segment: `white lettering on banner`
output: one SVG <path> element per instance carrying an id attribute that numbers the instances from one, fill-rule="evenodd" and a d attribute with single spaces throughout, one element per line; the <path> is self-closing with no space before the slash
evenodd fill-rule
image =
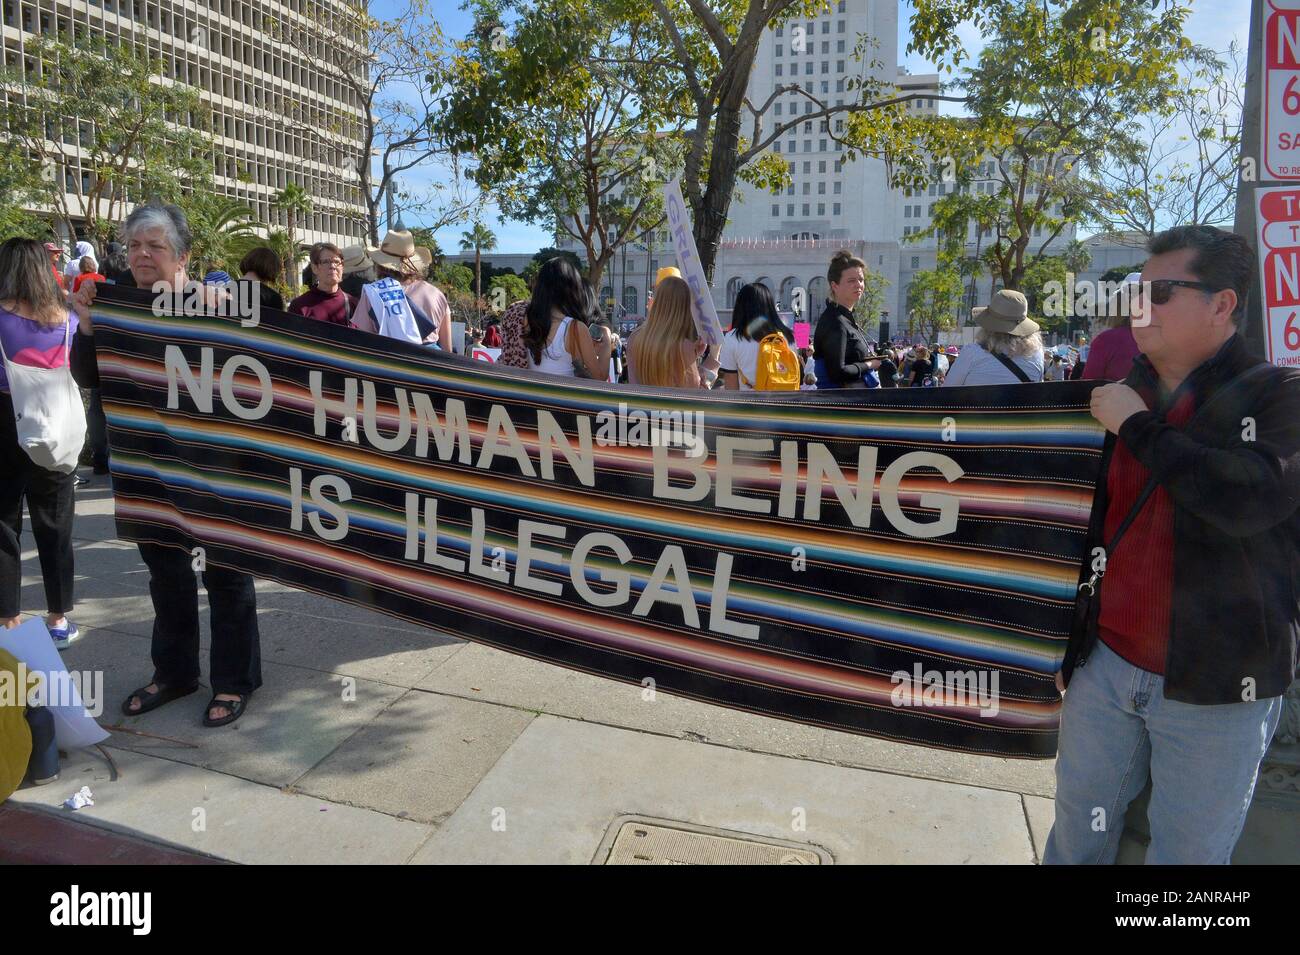
<path id="1" fill-rule="evenodd" d="M 397 427 L 395 434 L 391 437 L 380 434 L 376 418 L 377 402 L 374 383 L 369 380 L 363 380 L 363 423 L 366 436 L 371 445 L 378 450 L 386 452 L 401 452 L 409 441 L 411 426 L 411 418 L 408 406 L 406 389 L 399 387 L 395 388 Z"/>
<path id="2" fill-rule="evenodd" d="M 344 379 L 344 397 L 342 401 L 325 398 L 323 394 L 322 373 L 318 370 L 314 369 L 309 372 L 309 386 L 313 401 L 313 432 L 318 436 L 325 436 L 328 415 L 333 414 L 342 419 L 349 419 L 355 422 L 358 410 L 357 392 L 358 388 L 357 379 L 350 377 Z"/>
<path id="3" fill-rule="evenodd" d="M 308 512 L 307 518 L 316 535 L 327 541 L 339 541 L 346 537 L 349 524 L 347 511 L 337 503 L 323 496 L 326 489 L 334 491 L 339 503 L 351 500 L 352 495 L 349 485 L 342 477 L 335 475 L 318 475 L 311 480 L 308 490 L 313 504 L 318 509 Z M 297 531 L 303 528 L 302 481 L 302 469 L 290 467 L 291 518 L 290 529 Z M 323 511 L 336 522 L 335 527 L 327 527 L 322 521 L 318 511 Z"/>
<path id="4" fill-rule="evenodd" d="M 569 527 L 523 519 L 518 522 L 514 542 L 514 574 L 484 563 L 486 524 L 484 510 L 472 507 L 468 562 L 438 553 L 438 500 L 409 493 L 405 497 L 405 557 L 410 560 L 421 559 L 420 536 L 424 535 L 423 562 L 453 573 L 467 573 L 525 590 L 557 597 L 564 594 L 563 576 L 566 572 L 576 597 L 594 608 L 624 607 L 631 599 L 632 573 L 626 568 L 634 563 L 632 551 L 619 536 L 598 530 L 579 536 L 568 555 L 559 550 L 538 546 L 538 539 L 568 541 Z M 759 626 L 729 618 L 728 608 L 733 556 L 724 552 L 716 554 L 711 576 L 693 579 L 682 546 L 666 544 L 632 610 L 634 616 L 647 617 L 656 604 L 663 603 L 679 607 L 684 625 L 702 630 L 695 592 L 709 589 L 707 630 L 748 640 L 759 640 Z M 613 591 L 598 590 L 588 581 L 588 570 Z M 611 554 L 617 566 L 592 555 L 598 549 Z M 539 564 L 548 565 L 551 575 L 544 577 L 535 572 Z"/>
<path id="5" fill-rule="evenodd" d="M 188 393 L 196 408 L 203 413 L 212 413 L 213 408 L 212 391 L 214 357 L 212 348 L 202 348 L 200 354 L 200 374 L 197 381 L 187 358 L 178 345 L 168 344 L 164 351 L 164 361 L 168 382 L 167 409 L 172 410 L 179 410 L 178 373 L 184 381 Z"/>
<path id="6" fill-rule="evenodd" d="M 223 363 L 219 387 L 223 405 L 231 414 L 244 420 L 260 420 L 268 413 L 273 403 L 273 388 L 269 371 L 261 361 L 246 355 L 233 355 Z M 177 345 L 169 344 L 164 348 L 164 363 L 168 384 L 167 409 L 179 410 L 179 382 L 183 380 L 186 390 L 198 411 L 210 414 L 213 410 L 212 388 L 213 384 L 214 352 L 211 347 L 200 348 L 200 372 L 196 379 L 186 354 Z M 243 406 L 234 394 L 234 380 L 239 371 L 245 369 L 252 372 L 258 383 L 258 403 L 251 408 Z"/>
<path id="7" fill-rule="evenodd" d="M 269 371 L 261 361 L 245 355 L 234 355 L 223 364 L 220 380 L 220 389 L 223 403 L 230 413 L 244 420 L 259 420 L 267 414 L 272 406 L 274 397 L 272 383 Z M 251 408 L 244 407 L 235 396 L 234 389 L 235 375 L 242 369 L 247 369 L 253 372 L 258 381 L 259 395 L 257 404 Z"/>

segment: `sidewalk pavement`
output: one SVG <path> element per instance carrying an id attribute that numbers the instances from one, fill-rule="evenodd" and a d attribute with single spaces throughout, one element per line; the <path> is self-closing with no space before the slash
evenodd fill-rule
<path id="1" fill-rule="evenodd" d="M 148 576 L 134 545 L 116 540 L 108 481 L 98 478 L 77 491 L 77 621 L 85 636 L 63 655 L 69 669 L 104 671 L 103 726 L 115 728 L 104 749 L 69 753 L 57 783 L 20 789 L 3 810 L 52 814 L 95 830 L 104 840 L 80 839 L 80 861 L 116 861 L 115 852 L 183 853 L 240 863 L 602 863 L 627 817 L 818 850 L 823 861 L 846 863 L 1035 863 L 1051 826 L 1054 764 L 946 752 L 824 730 L 658 694 L 511 655 L 332 600 L 260 580 L 257 585 L 265 683 L 240 721 L 224 729 L 201 727 L 208 688 L 142 717 L 122 716 L 119 703 L 150 677 Z M 1297 815 L 1255 807 L 1235 861 L 1297 861 Z M 22 605 L 29 614 L 44 611 L 36 554 L 28 548 Z M 84 784 L 93 790 L 96 805 L 72 812 L 59 805 Z M 1141 861 L 1141 844 L 1127 838 L 1120 861 Z M 0 847 L 5 827 L 33 817 L 0 815 Z M 203 609 L 203 663 L 206 683 L 207 611 Z M 51 858 L 67 861 L 67 847 L 51 846 Z M 36 839 L 22 849 L 30 862 Z"/>

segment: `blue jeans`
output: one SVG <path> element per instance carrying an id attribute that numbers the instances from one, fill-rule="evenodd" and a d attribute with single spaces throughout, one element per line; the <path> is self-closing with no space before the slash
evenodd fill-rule
<path id="1" fill-rule="evenodd" d="M 1191 705 L 1163 697 L 1163 677 L 1132 666 L 1098 640 L 1085 666 L 1076 670 L 1064 698 L 1058 748 L 1055 820 L 1044 854 L 1043 864 L 1114 864 L 1127 808 L 1151 777 L 1152 789 L 1148 814 L 1151 838 L 1146 857 L 1147 864 L 1227 864 L 1243 827 L 1262 760 L 1282 712 L 1282 697 L 1223 705 Z"/>

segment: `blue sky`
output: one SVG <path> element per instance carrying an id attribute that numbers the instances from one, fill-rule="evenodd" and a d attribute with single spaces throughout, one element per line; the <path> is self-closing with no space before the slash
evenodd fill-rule
<path id="1" fill-rule="evenodd" d="M 1233 38 L 1244 51 L 1249 33 L 1250 0 L 1194 0 L 1186 31 L 1193 42 L 1223 50 Z M 499 252 L 530 252 L 551 244 L 552 238 L 546 229 L 515 221 L 498 221 L 499 212 L 493 206 L 485 217 L 485 222 L 497 234 Z M 471 24 L 471 19 L 460 7 L 460 0 L 433 0 L 432 7 L 446 35 L 452 38 L 464 37 Z M 908 22 L 911 16 L 911 5 L 904 1 L 900 6 L 898 43 L 901 56 L 909 40 Z M 438 240 L 446 251 L 456 251 L 459 247 L 460 234 L 468 225 L 447 228 L 438 233 Z M 372 0 L 371 9 L 379 17 L 389 16 L 403 7 L 401 0 Z M 934 72 L 934 66 L 917 56 L 904 56 L 901 63 L 912 73 Z M 981 47 L 978 32 L 968 25 L 958 32 L 968 50 L 974 53 Z M 445 169 L 432 164 L 428 169 L 418 170 L 419 178 L 431 181 L 444 178 Z M 408 220 L 407 225 L 420 223 Z"/>

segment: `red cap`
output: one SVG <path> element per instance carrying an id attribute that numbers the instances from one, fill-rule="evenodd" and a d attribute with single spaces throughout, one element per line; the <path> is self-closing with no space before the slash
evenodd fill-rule
<path id="1" fill-rule="evenodd" d="M 54 252 L 63 252 L 62 248 L 58 245 L 51 242 L 47 242 L 44 246 L 47 251 Z"/>

